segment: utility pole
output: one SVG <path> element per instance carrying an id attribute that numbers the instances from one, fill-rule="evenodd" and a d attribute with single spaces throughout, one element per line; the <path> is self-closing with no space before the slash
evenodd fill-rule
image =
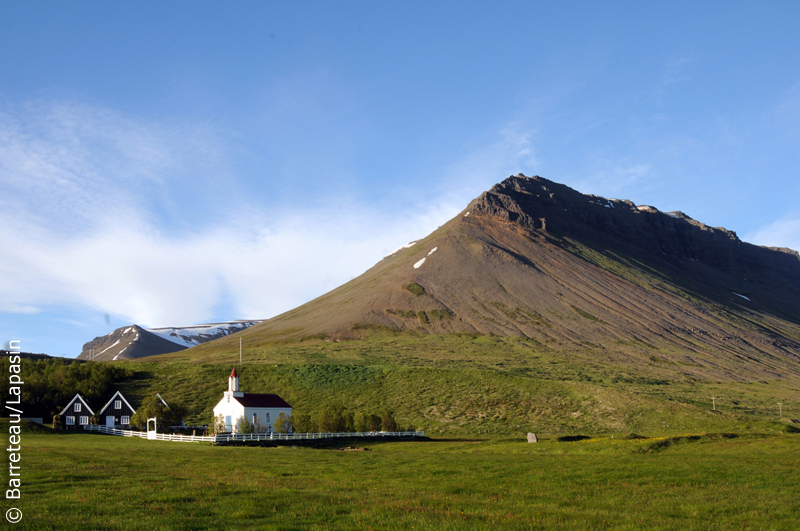
<path id="1" fill-rule="evenodd" d="M 714 412 L 716 410 L 715 403 L 715 399 L 717 398 L 713 397 L 712 398 L 712 403 Z"/>
<path id="2" fill-rule="evenodd" d="M 782 403 L 778 403 L 779 407 L 779 418 L 782 418 Z"/>
<path id="3" fill-rule="evenodd" d="M 240 367 L 241 369 L 242 361 L 242 340 L 240 336 Z"/>

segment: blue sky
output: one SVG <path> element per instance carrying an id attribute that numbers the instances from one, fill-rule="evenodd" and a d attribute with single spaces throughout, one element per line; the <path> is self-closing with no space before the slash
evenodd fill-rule
<path id="1" fill-rule="evenodd" d="M 400 245 L 430 233 L 488 187 L 512 174 L 540 175 L 585 192 L 683 212 L 707 224 L 735 230 L 745 241 L 800 249 L 800 36 L 798 2 L 666 2 L 505 2 L 470 7 L 461 2 L 129 2 L 26 2 L 0 2 L 0 340 L 22 340 L 22 350 L 75 357 L 84 342 L 124 325 L 162 326 L 276 316 L 358 275 Z"/>

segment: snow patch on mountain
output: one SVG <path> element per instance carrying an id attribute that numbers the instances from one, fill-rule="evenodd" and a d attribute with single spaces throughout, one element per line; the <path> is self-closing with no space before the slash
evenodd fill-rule
<path id="1" fill-rule="evenodd" d="M 178 327 L 168 327 L 147 329 L 147 331 L 181 346 L 191 347 L 243 330 L 261 322 L 260 320 L 250 321 L 243 320 L 237 321 Z"/>

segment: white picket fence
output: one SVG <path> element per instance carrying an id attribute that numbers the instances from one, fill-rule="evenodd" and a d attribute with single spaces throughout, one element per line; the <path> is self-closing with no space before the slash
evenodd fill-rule
<path id="1" fill-rule="evenodd" d="M 118 429 L 95 425 L 84 425 L 84 429 L 88 431 L 95 431 L 106 434 L 120 436 L 183 442 L 216 442 L 281 440 L 320 439 L 354 437 L 373 437 L 377 438 L 390 437 L 424 437 L 425 431 L 383 432 L 353 432 L 331 433 L 301 433 L 285 434 L 271 433 L 249 434 L 220 434 L 208 436 L 203 436 L 172 434 L 166 434 Z"/>

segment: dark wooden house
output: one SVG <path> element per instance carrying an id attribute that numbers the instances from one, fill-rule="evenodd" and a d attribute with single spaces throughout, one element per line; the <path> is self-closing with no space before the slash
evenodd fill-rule
<path id="1" fill-rule="evenodd" d="M 118 390 L 101 410 L 98 415 L 99 419 L 99 425 L 108 427 L 126 429 L 130 429 L 130 419 L 135 414 L 135 410 Z"/>
<path id="2" fill-rule="evenodd" d="M 82 429 L 83 426 L 90 424 L 90 418 L 95 414 L 84 399 L 78 394 L 69 402 L 69 403 L 60 414 L 62 420 L 62 424 L 65 429 Z"/>

